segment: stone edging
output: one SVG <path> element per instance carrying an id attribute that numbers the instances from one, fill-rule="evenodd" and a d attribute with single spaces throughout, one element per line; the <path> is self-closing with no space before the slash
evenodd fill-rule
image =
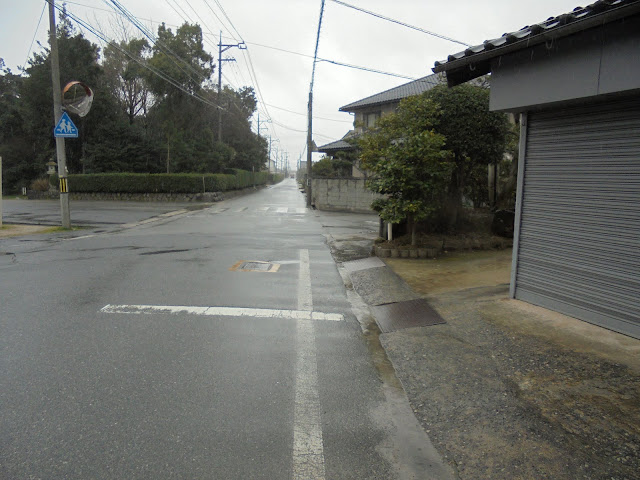
<path id="1" fill-rule="evenodd" d="M 430 248 L 415 248 L 407 249 L 389 248 L 378 246 L 374 246 L 374 255 L 381 258 L 434 258 L 443 251 L 442 249 Z"/>
<path id="2" fill-rule="evenodd" d="M 374 245 L 372 251 L 372 255 L 382 258 L 434 258 L 442 254 L 445 250 L 450 251 L 492 250 L 499 249 L 511 248 L 513 244 L 512 239 L 503 238 L 499 245 L 489 242 L 475 241 L 471 243 L 465 248 L 447 248 L 443 247 L 433 248 L 415 248 L 417 247 L 390 248 L 386 246 Z"/>

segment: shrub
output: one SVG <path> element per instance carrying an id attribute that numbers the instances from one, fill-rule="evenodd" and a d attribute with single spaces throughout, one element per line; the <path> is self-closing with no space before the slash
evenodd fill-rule
<path id="1" fill-rule="evenodd" d="M 195 193 L 225 191 L 266 184 L 269 180 L 268 172 L 249 172 L 238 170 L 233 174 L 144 174 L 122 173 L 75 175 L 69 175 L 69 182 L 71 191 L 76 192 L 113 193 Z"/>
<path id="2" fill-rule="evenodd" d="M 40 191 L 44 192 L 49 190 L 49 179 L 47 178 L 40 178 L 35 180 L 30 184 L 30 188 L 31 190 Z"/>

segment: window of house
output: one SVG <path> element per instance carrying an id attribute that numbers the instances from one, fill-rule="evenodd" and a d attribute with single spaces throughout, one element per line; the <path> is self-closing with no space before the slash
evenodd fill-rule
<path id="1" fill-rule="evenodd" d="M 371 128 L 375 127 L 381 115 L 380 112 L 372 112 L 364 115 L 364 124 L 365 128 Z"/>

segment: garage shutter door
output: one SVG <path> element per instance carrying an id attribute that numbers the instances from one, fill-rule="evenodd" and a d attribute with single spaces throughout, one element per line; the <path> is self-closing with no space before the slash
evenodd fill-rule
<path id="1" fill-rule="evenodd" d="M 515 274 L 515 298 L 539 305 L 636 337 L 640 339 L 640 98 L 559 110 L 529 113 L 517 268 Z"/>

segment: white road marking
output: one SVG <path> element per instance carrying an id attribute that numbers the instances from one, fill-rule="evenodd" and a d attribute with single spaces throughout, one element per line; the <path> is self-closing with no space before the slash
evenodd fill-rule
<path id="1" fill-rule="evenodd" d="M 306 212 L 306 208 L 296 208 L 296 213 L 301 214 L 307 213 Z"/>
<path id="2" fill-rule="evenodd" d="M 276 213 L 288 213 L 288 207 L 279 207 L 277 208 L 276 209 Z"/>
<path id="3" fill-rule="evenodd" d="M 312 301 L 311 282 L 310 267 L 309 254 L 308 250 L 304 249 L 299 252 L 300 259 L 299 262 L 299 272 L 297 296 L 298 300 L 298 310 L 306 310 L 310 311 L 313 310 Z"/>
<path id="4" fill-rule="evenodd" d="M 205 316 L 221 316 L 288 319 L 312 321 L 344 321 L 343 314 L 315 312 L 304 310 L 289 310 L 246 308 L 203 306 L 180 306 L 138 305 L 112 305 L 108 304 L 99 311 L 103 313 L 120 314 L 183 314 Z"/>
<path id="5" fill-rule="evenodd" d="M 181 210 L 171 211 L 160 215 L 160 217 L 169 217 L 182 214 L 184 213 L 188 213 L 188 210 L 183 209 Z"/>
<path id="6" fill-rule="evenodd" d="M 62 239 L 65 241 L 75 240 L 82 239 L 91 238 L 97 236 L 93 234 L 91 235 L 87 235 L 75 237 L 68 238 Z"/>
<path id="7" fill-rule="evenodd" d="M 314 324 L 308 321 L 297 321 L 297 330 L 296 382 L 295 393 L 293 455 L 293 479 L 298 480 L 324 480 L 325 476 L 322 428 L 320 414 L 320 406 L 317 381 L 317 365 Z M 298 311 L 312 311 L 313 307 L 312 300 L 309 251 L 303 248 L 300 252 L 300 263 L 298 283 Z"/>

